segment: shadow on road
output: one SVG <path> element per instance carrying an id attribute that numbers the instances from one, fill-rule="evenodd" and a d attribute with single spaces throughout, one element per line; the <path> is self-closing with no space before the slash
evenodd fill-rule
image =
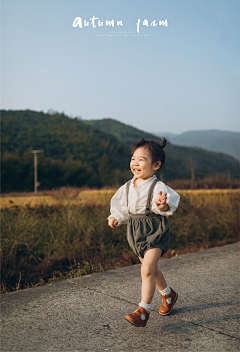
<path id="1" fill-rule="evenodd" d="M 240 301 L 236 301 L 232 302 L 218 303 L 205 304 L 193 306 L 179 308 L 175 308 L 172 312 L 171 315 L 176 315 L 178 314 L 187 312 L 192 311 L 201 310 L 211 308 L 216 308 L 230 306 L 240 304 Z"/>
<path id="2" fill-rule="evenodd" d="M 200 327 L 202 327 L 212 323 L 227 321 L 238 319 L 240 319 L 240 315 L 233 315 L 229 316 L 223 316 L 210 319 L 199 320 L 195 321 L 184 322 L 176 324 L 166 325 L 162 327 L 162 330 L 169 333 L 180 334 L 190 332 Z"/>

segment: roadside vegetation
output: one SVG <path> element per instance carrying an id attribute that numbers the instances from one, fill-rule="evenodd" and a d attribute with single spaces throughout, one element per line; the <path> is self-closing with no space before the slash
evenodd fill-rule
<path id="1" fill-rule="evenodd" d="M 28 200 L 24 203 L 18 202 L 17 194 L 9 194 L 2 198 L 2 218 L 1 222 L 2 244 L 1 249 L 2 269 L 1 292 L 3 293 L 50 283 L 61 280 L 121 267 L 138 263 L 138 259 L 132 252 L 126 240 L 126 226 L 116 227 L 113 231 L 107 224 L 107 218 L 109 214 L 109 202 L 115 190 L 111 189 L 92 190 L 64 187 L 54 191 L 48 191 L 40 196 L 22 195 L 21 199 Z M 169 218 L 170 222 L 171 249 L 165 254 L 164 259 L 184 253 L 192 252 L 239 241 L 239 189 L 199 190 L 179 190 L 181 197 L 180 205 L 176 213 Z M 51 199 L 52 203 L 38 200 L 45 197 Z M 39 202 L 31 203 L 34 198 Z"/>

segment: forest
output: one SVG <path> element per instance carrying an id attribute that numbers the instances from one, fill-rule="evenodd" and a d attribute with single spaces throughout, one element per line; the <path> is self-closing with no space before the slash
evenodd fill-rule
<path id="1" fill-rule="evenodd" d="M 43 154 L 38 154 L 38 172 L 39 190 L 53 189 L 63 186 L 87 187 L 96 188 L 107 186 L 117 186 L 122 184 L 132 177 L 128 167 L 131 155 L 131 149 L 133 142 L 141 138 L 153 139 L 161 141 L 158 137 L 111 119 L 106 119 L 95 121 L 83 121 L 79 118 L 71 118 L 64 114 L 55 112 L 47 113 L 28 110 L 1 110 L 1 174 L 2 192 L 28 192 L 33 190 L 34 167 L 32 150 L 44 150 Z M 238 161 L 231 157 L 220 153 L 211 152 L 198 148 L 175 146 L 168 142 L 166 149 L 166 162 L 161 177 L 165 182 L 177 179 L 191 179 L 191 169 L 194 168 L 195 177 L 200 179 L 212 175 L 230 173 L 232 177 L 238 178 L 239 172 Z"/>

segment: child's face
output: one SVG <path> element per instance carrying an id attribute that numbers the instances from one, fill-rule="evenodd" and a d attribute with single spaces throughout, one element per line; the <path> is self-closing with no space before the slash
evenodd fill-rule
<path id="1" fill-rule="evenodd" d="M 158 161 L 153 163 L 152 161 L 152 157 L 151 153 L 147 147 L 138 147 L 140 148 L 136 149 L 132 157 L 130 164 L 130 168 L 135 177 L 143 181 L 153 176 L 160 167 L 162 162 Z"/>

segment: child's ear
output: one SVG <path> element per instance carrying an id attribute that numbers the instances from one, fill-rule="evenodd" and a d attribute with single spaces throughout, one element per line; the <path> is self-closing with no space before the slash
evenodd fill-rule
<path id="1" fill-rule="evenodd" d="M 156 161 L 155 163 L 155 167 L 154 165 L 155 170 L 159 170 L 161 166 L 161 161 Z"/>

